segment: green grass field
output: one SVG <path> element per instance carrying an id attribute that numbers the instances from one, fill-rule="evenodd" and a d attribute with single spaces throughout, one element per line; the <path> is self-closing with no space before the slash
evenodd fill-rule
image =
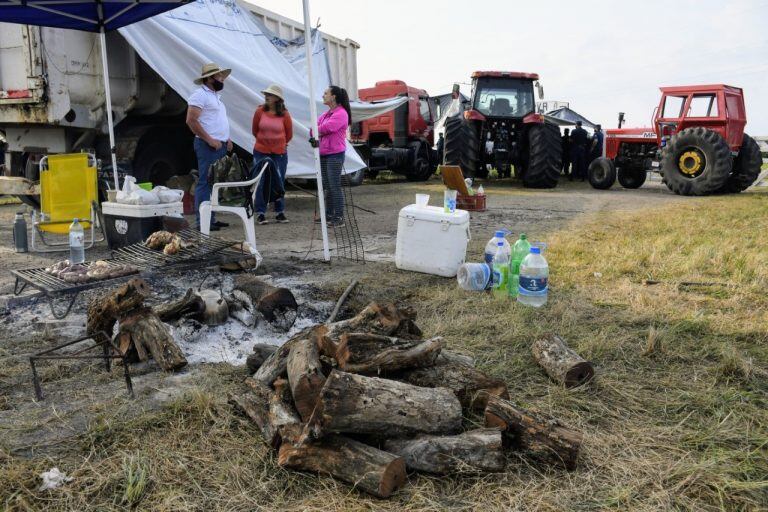
<path id="1" fill-rule="evenodd" d="M 442 478 L 415 475 L 407 486 L 387 501 L 369 498 L 332 479 L 279 469 L 253 425 L 235 415 L 226 401 L 227 393 L 239 389 L 244 371 L 221 365 L 211 366 L 208 386 L 176 401 L 166 409 L 123 424 L 110 408 L 99 415 L 74 451 L 64 459 L 21 459 L 0 453 L 0 507 L 9 510 L 216 510 L 383 510 L 399 511 L 490 510 L 650 510 L 765 510 L 768 503 L 768 193 L 690 199 L 685 205 L 661 210 L 604 214 L 552 235 L 546 255 L 551 267 L 551 300 L 543 309 L 532 309 L 485 295 L 460 292 L 451 281 L 410 290 L 424 334 L 445 336 L 450 348 L 474 355 L 480 368 L 507 381 L 512 399 L 523 407 L 540 410 L 585 433 L 579 468 L 570 474 L 511 454 L 506 473 Z M 553 384 L 531 358 L 530 346 L 537 334 L 556 331 L 597 367 L 597 379 L 582 388 L 567 391 Z M 76 480 L 51 493 L 37 492 L 38 474 L 56 464 Z M 644 285 L 649 278 L 661 284 Z"/>

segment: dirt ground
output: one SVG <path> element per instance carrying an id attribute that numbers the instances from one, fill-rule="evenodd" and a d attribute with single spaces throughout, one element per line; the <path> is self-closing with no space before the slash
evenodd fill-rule
<path id="1" fill-rule="evenodd" d="M 137 400 L 127 400 L 120 375 L 102 373 L 96 364 L 52 364 L 41 372 L 47 400 L 35 402 L 26 356 L 65 340 L 65 335 L 82 329 L 87 295 L 78 300 L 69 318 L 55 322 L 43 302 L 12 306 L 13 280 L 10 269 L 40 266 L 63 257 L 59 255 L 16 254 L 12 244 L 12 220 L 20 205 L 0 206 L 0 461 L 5 454 L 27 458 L 52 458 L 80 443 L 85 432 L 92 437 L 102 423 L 109 425 L 116 417 L 124 421 L 158 409 L 189 390 L 207 390 L 216 383 L 218 393 L 242 380 L 245 368 L 226 365 L 192 364 L 177 375 L 164 374 L 151 364 L 133 368 Z M 414 193 L 429 192 L 433 206 L 442 202 L 442 185 L 436 178 L 424 184 L 380 179 L 352 190 L 357 205 L 369 211 L 355 211 L 368 262 L 364 265 L 336 259 L 329 265 L 321 260 L 319 228 L 313 224 L 315 198 L 289 188 L 286 213 L 291 223 L 257 226 L 257 242 L 265 260 L 259 272 L 277 278 L 292 278 L 302 293 L 308 317 L 320 322 L 351 278 L 360 280 L 360 286 L 342 312 L 347 315 L 371 300 L 407 300 L 421 287 L 440 283 L 455 287 L 453 280 L 395 270 L 394 263 L 398 210 L 413 201 Z M 643 210 L 687 202 L 687 198 L 676 197 L 657 181 L 633 191 L 618 188 L 608 191 L 596 191 L 587 184 L 564 181 L 554 190 L 524 190 L 518 182 L 491 182 L 485 185 L 488 198 L 488 211 L 471 215 L 472 238 L 467 260 L 479 261 L 484 245 L 497 228 L 506 228 L 515 233 L 526 232 L 532 240 L 546 241 L 549 233 L 578 225 L 598 213 Z M 197 275 L 165 276 L 150 282 L 157 289 L 167 289 L 176 281 L 183 283 L 196 281 L 206 271 L 200 270 Z M 242 238 L 242 230 L 234 224 L 217 235 L 233 239 Z M 109 255 L 104 243 L 86 253 L 89 260 Z M 331 247 L 336 242 L 331 232 Z"/>

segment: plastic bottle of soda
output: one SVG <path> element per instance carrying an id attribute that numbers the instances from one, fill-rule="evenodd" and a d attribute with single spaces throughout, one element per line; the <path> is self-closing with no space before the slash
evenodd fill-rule
<path id="1" fill-rule="evenodd" d="M 513 298 L 517 297 L 518 293 L 519 283 L 520 265 L 523 260 L 530 252 L 531 245 L 528 241 L 525 233 L 521 233 L 519 238 L 512 247 L 511 252 L 511 258 L 509 276 L 509 295 Z"/>
<path id="2" fill-rule="evenodd" d="M 510 260 L 509 251 L 503 246 L 507 241 L 501 240 L 497 242 L 497 248 L 492 260 L 492 273 L 493 285 L 492 290 L 495 297 L 502 298 L 508 298 L 508 276 Z"/>
<path id="3" fill-rule="evenodd" d="M 541 254 L 540 247 L 531 247 L 529 256 L 528 254 L 520 265 L 518 302 L 535 307 L 543 306 L 547 302 L 548 294 L 548 282 L 549 270 L 547 261 Z"/>
<path id="4" fill-rule="evenodd" d="M 69 231 L 70 262 L 73 266 L 75 264 L 80 264 L 84 262 L 84 230 L 82 224 L 80 224 L 79 219 L 75 218 L 70 226 Z"/>

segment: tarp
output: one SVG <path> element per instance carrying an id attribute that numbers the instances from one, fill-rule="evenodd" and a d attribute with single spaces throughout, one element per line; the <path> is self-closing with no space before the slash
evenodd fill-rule
<path id="1" fill-rule="evenodd" d="M 101 32 L 102 25 L 107 32 L 139 21 L 174 8 L 191 0 L 166 1 L 114 0 L 97 1 L 59 0 L 0 0 L 0 21 L 4 22 L 44 26 L 95 32 Z"/>
<path id="2" fill-rule="evenodd" d="M 143 59 L 182 97 L 187 98 L 198 86 L 192 82 L 199 75 L 202 64 L 212 62 L 233 70 L 226 83 L 221 97 L 227 108 L 231 129 L 231 138 L 240 147 L 252 149 L 254 141 L 251 131 L 252 118 L 255 108 L 263 102 L 262 90 L 272 83 L 278 83 L 284 90 L 286 106 L 293 117 L 294 138 L 288 147 L 288 176 L 315 177 L 312 148 L 308 144 L 310 119 L 305 59 L 297 58 L 290 60 L 272 43 L 273 35 L 266 34 L 254 15 L 234 1 L 199 0 L 172 11 L 121 29 L 120 32 Z M 353 122 L 380 115 L 402 104 L 408 98 L 399 98 L 389 102 L 373 104 L 353 104 Z M 327 66 L 312 66 L 316 82 L 315 91 L 319 112 L 327 110 L 321 100 L 321 92 L 331 83 Z M 363 168 L 365 164 L 350 144 L 347 149 L 345 172 L 351 172 Z M 313 31 L 313 46 L 323 43 L 320 33 Z M 297 56 L 299 52 L 294 49 L 292 55 Z M 317 53 L 325 57 L 325 51 Z"/>
<path id="3" fill-rule="evenodd" d="M 584 128 L 594 129 L 595 124 L 590 121 L 583 116 L 568 107 L 564 107 L 545 113 L 544 117 L 550 121 L 561 126 L 570 126 L 575 125 L 576 121 L 581 121 Z"/>

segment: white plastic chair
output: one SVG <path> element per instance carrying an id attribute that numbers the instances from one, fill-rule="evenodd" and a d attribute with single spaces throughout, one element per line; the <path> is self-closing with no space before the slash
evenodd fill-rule
<path id="1" fill-rule="evenodd" d="M 246 240 L 250 246 L 250 251 L 256 260 L 258 266 L 263 259 L 257 249 L 255 234 L 254 211 L 249 214 L 246 208 L 242 206 L 227 206 L 219 204 L 219 194 L 221 189 L 237 187 L 250 187 L 252 204 L 255 204 L 255 198 L 259 184 L 269 164 L 269 160 L 265 160 L 259 172 L 254 178 L 247 181 L 237 182 L 222 182 L 214 184 L 212 190 L 211 201 L 205 201 L 201 203 L 199 208 L 201 225 L 200 229 L 202 234 L 209 235 L 210 232 L 211 219 L 213 212 L 231 213 L 237 215 L 243 221 Z"/>

